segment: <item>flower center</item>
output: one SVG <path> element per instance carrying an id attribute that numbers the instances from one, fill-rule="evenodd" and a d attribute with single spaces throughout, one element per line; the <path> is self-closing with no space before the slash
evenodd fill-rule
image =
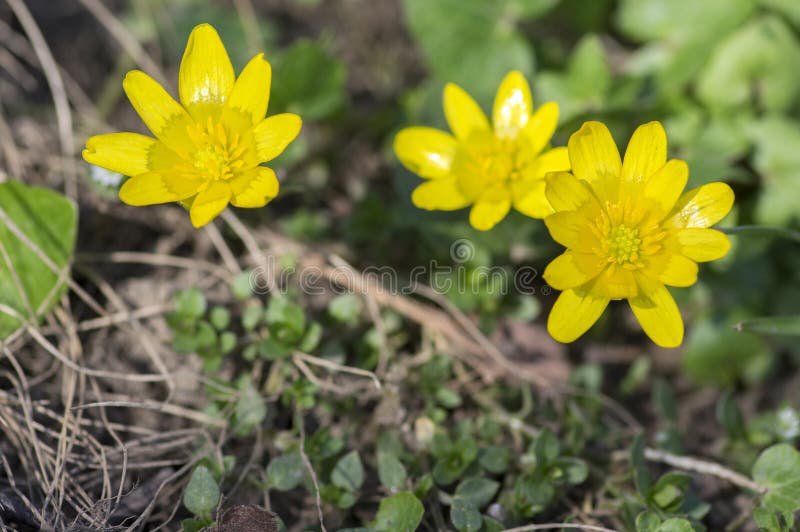
<path id="1" fill-rule="evenodd" d="M 638 228 L 631 228 L 623 224 L 621 224 L 612 228 L 603 243 L 603 247 L 608 257 L 609 262 L 615 262 L 618 264 L 623 265 L 637 262 L 641 253 L 642 243 Z"/>
<path id="2" fill-rule="evenodd" d="M 515 164 L 513 154 L 505 150 L 499 150 L 485 158 L 482 162 L 483 169 L 487 178 L 491 182 L 504 181 L 510 179 L 516 172 Z"/>
<path id="3" fill-rule="evenodd" d="M 189 127 L 188 132 L 190 137 L 197 147 L 193 160 L 193 167 L 194 171 L 208 181 L 231 179 L 235 173 L 243 168 L 245 163 L 242 157 L 246 147 L 240 140 L 240 135 L 236 133 L 229 133 L 221 123 L 215 123 L 210 116 L 205 124 L 195 124 Z"/>

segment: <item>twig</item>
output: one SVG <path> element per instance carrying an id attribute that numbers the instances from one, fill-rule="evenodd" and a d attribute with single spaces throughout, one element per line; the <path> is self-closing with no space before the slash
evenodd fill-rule
<path id="1" fill-rule="evenodd" d="M 237 274 L 242 271 L 236 259 L 221 234 L 219 230 L 213 222 L 205 226 L 205 231 L 214 246 L 225 264 L 227 269 L 233 274 Z"/>
<path id="2" fill-rule="evenodd" d="M 106 253 L 76 253 L 76 262 L 100 262 L 146 264 L 156 266 L 164 266 L 181 268 L 208 273 L 228 282 L 230 276 L 227 270 L 211 262 L 164 254 L 140 252 L 121 251 Z"/>
<path id="3" fill-rule="evenodd" d="M 276 293 L 276 285 L 274 279 L 268 270 L 270 265 L 260 246 L 250 230 L 243 224 L 232 210 L 229 208 L 223 211 L 221 215 L 223 219 L 242 241 L 247 249 L 256 267 L 262 267 L 266 269 L 264 277 L 267 283 L 268 293 Z"/>
<path id="4" fill-rule="evenodd" d="M 575 529 L 596 532 L 617 532 L 616 530 L 594 525 L 563 523 L 547 523 L 549 524 L 528 525 L 505 530 L 502 532 L 525 532 L 542 530 L 565 529 Z"/>
<path id="5" fill-rule="evenodd" d="M 313 365 L 324 367 L 331 370 L 342 372 L 369 378 L 373 381 L 375 386 L 379 391 L 381 388 L 381 383 L 377 376 L 372 372 L 358 368 L 347 366 L 328 360 L 310 355 L 299 351 L 294 351 L 293 356 Z"/>
<path id="6" fill-rule="evenodd" d="M 385 372 L 392 353 L 388 341 L 385 324 L 380 312 L 380 308 L 374 296 L 369 293 L 363 294 L 367 309 L 373 323 L 378 337 L 379 357 L 375 373 L 382 376 Z M 331 263 L 338 267 L 349 270 L 354 275 L 358 275 L 354 268 L 342 258 L 337 255 L 333 254 L 330 258 Z"/>
<path id="7" fill-rule="evenodd" d="M 62 154 L 70 159 L 74 148 L 73 122 L 65 87 L 59 68 L 35 20 L 22 0 L 8 0 L 9 5 L 29 39 L 41 65 L 43 74 L 51 91 L 54 103 Z M 77 184 L 74 179 L 69 178 L 65 179 L 67 195 L 73 198 L 77 198 Z M 74 177 L 72 171 L 69 176 Z"/>
<path id="8" fill-rule="evenodd" d="M 679 456 L 664 451 L 651 448 L 646 448 L 644 452 L 645 458 L 653 462 L 663 463 L 679 469 L 708 475 L 723 479 L 739 487 L 753 491 L 760 494 L 766 493 L 767 489 L 749 478 L 717 463 L 686 456 Z"/>
<path id="9" fill-rule="evenodd" d="M 185 418 L 218 428 L 223 428 L 227 427 L 227 421 L 210 416 L 206 414 L 173 404 L 147 401 L 140 402 L 116 400 L 111 400 L 79 405 L 72 408 L 74 410 L 81 410 L 90 408 L 107 407 L 117 407 L 138 408 L 150 410 Z"/>
<path id="10" fill-rule="evenodd" d="M 320 525 L 322 532 L 327 532 L 324 522 L 320 490 L 316 474 L 304 448 L 305 444 L 305 434 L 304 421 L 300 409 L 295 409 L 295 421 L 298 426 L 300 435 L 299 452 L 312 480 L 313 485 L 315 489 L 315 497 Z"/>
<path id="11" fill-rule="evenodd" d="M 149 55 L 139 41 L 113 14 L 109 9 L 98 0 L 79 0 L 84 6 L 107 30 L 117 41 L 125 51 L 144 70 L 164 86 L 168 88 L 169 84 L 160 67 Z"/>

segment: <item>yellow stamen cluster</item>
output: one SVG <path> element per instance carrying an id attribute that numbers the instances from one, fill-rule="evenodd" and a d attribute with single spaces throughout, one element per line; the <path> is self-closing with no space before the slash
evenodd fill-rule
<path id="1" fill-rule="evenodd" d="M 626 266 L 637 262 L 640 255 L 642 240 L 639 236 L 639 229 L 635 227 L 631 228 L 622 224 L 611 229 L 607 236 L 603 242 L 603 248 L 607 255 L 608 262 L 615 262 L 620 265 Z"/>
<path id="2" fill-rule="evenodd" d="M 229 134 L 222 123 L 215 123 L 209 116 L 205 124 L 192 124 L 187 129 L 190 138 L 198 148 L 194 154 L 193 171 L 210 181 L 219 180 L 230 180 L 236 172 L 244 169 L 245 163 L 241 158 L 246 148 L 244 144 L 240 142 L 240 134 L 235 132 Z"/>

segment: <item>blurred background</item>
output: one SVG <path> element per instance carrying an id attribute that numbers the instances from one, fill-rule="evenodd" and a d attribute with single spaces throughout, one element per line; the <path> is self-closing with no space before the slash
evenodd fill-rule
<path id="1" fill-rule="evenodd" d="M 313 249 L 343 257 L 356 268 L 391 265 L 406 280 L 414 267 L 436 262 L 453 265 L 452 242 L 467 238 L 472 250 L 462 265 L 475 290 L 447 293 L 449 302 L 505 353 L 555 381 L 607 394 L 624 404 L 662 450 L 723 457 L 729 467 L 748 470 L 761 447 L 778 442 L 795 443 L 800 435 L 799 320 L 750 324 L 750 318 L 800 315 L 800 3 L 795 0 L 314 0 L 16 0 L 0 3 L 0 134 L 3 177 L 58 189 L 79 202 L 78 257 L 120 251 L 177 255 L 218 262 L 205 235 L 196 236 L 179 206 L 131 208 L 115 199 L 122 177 L 88 165 L 76 157 L 88 136 L 113 131 L 145 131 L 121 89 L 125 72 L 139 67 L 164 82 L 174 95 L 178 68 L 189 31 L 198 23 L 209 22 L 219 31 L 237 71 L 261 50 L 274 69 L 269 114 L 289 111 L 303 116 L 302 134 L 272 166 L 278 172 L 282 193 L 265 209 L 237 213 L 254 232 L 269 231 Z M 606 122 L 622 151 L 636 126 L 654 119 L 664 122 L 671 154 L 690 163 L 690 187 L 714 181 L 727 181 L 736 191 L 736 205 L 722 226 L 772 226 L 733 234 L 733 251 L 723 260 L 702 266 L 698 284 L 674 292 L 686 321 L 687 338 L 679 350 L 658 349 L 644 335 L 625 304 L 613 305 L 587 335 L 568 347 L 550 340 L 543 325 L 557 295 L 535 275 L 525 291 L 503 291 L 481 272 L 492 266 L 512 274 L 524 267 L 540 273 L 561 249 L 549 239 L 542 222 L 513 212 L 488 234 L 470 229 L 466 212 L 425 212 L 412 206 L 409 195 L 420 180 L 400 166 L 391 149 L 395 133 L 410 124 L 446 128 L 440 98 L 445 82 L 459 83 L 488 111 L 503 75 L 516 68 L 532 85 L 535 104 L 558 101 L 562 118 L 552 144 L 562 146 L 586 119 Z M 408 393 L 433 394 L 420 405 L 409 399 L 406 407 L 444 427 L 482 410 L 464 383 L 447 362 L 408 380 Z M 133 262 L 99 266 L 97 271 L 134 307 L 144 305 L 133 293 L 150 290 L 166 299 L 197 280 Z M 333 361 L 374 370 L 378 359 L 374 329 L 362 323 L 364 330 L 326 328 L 319 352 Z M 715 511 L 696 514 L 712 530 L 752 529 L 750 506 L 722 488 L 702 484 L 694 490 Z M 417 352 L 427 337 L 389 312 L 387 333 L 397 352 Z M 573 449 L 594 461 L 591 449 L 623 449 L 627 442 L 610 443 L 592 432 L 603 424 L 587 413 L 585 432 Z M 314 524 L 313 503 L 307 495 L 278 503 L 287 524 Z M 579 497 L 542 506 L 554 519 L 578 515 Z M 579 423 L 557 407 L 547 420 L 557 433 L 576 431 Z M 338 404 L 320 418 L 336 432 L 348 409 Z M 633 520 L 612 504 L 610 524 L 633 531 Z M 315 303 L 297 293 L 298 304 L 311 314 L 325 312 L 330 299 Z M 336 521 L 353 526 L 370 520 L 347 512 L 340 503 Z M 429 387 L 453 380 L 457 401 Z M 429 465 L 423 461 L 405 465 L 421 477 Z M 161 324 L 165 346 L 178 326 Z M 374 514 L 376 497 L 356 506 Z M 596 479 L 588 499 L 602 500 Z M 439 518 L 426 518 L 427 530 L 439 529 Z M 339 303 L 347 323 L 350 303 Z M 236 306 L 217 293 L 218 305 Z M 507 515 L 540 515 L 516 509 Z M 521 395 L 503 398 L 517 405 Z M 38 26 L 41 42 L 30 29 Z"/>

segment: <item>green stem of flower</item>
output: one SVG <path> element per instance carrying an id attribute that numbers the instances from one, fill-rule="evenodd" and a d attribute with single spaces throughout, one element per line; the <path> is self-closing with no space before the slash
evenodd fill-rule
<path id="1" fill-rule="evenodd" d="M 719 228 L 722 232 L 730 235 L 757 236 L 778 237 L 788 239 L 800 243 L 800 232 L 789 229 L 769 226 L 749 225 Z"/>

